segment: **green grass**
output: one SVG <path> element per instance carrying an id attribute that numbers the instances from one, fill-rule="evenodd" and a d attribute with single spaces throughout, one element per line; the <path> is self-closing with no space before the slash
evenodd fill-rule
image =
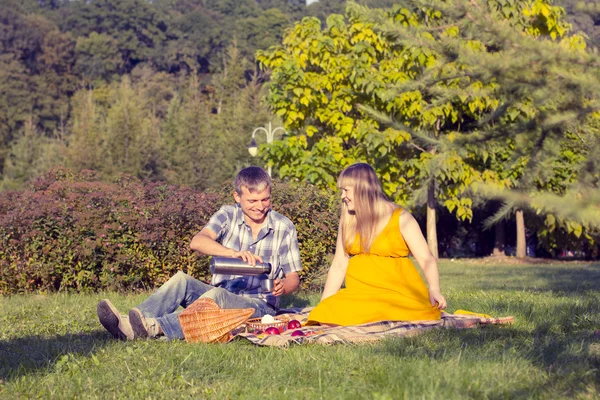
<path id="1" fill-rule="evenodd" d="M 510 326 L 493 326 L 469 330 L 434 330 L 414 338 L 396 338 L 369 345 L 295 346 L 285 349 L 256 346 L 241 340 L 225 345 L 208 345 L 158 341 L 121 342 L 110 339 L 97 321 L 95 307 L 99 298 L 110 297 L 118 308 L 125 310 L 144 299 L 146 295 L 98 294 L 68 294 L 15 296 L 0 298 L 0 398 L 253 398 L 364 399 L 545 398 L 600 398 L 600 264 L 514 265 L 497 266 L 458 261 L 443 261 L 440 265 L 442 284 L 450 305 L 448 310 L 465 309 L 501 316 L 514 315 L 515 323 Z M 285 298 L 285 306 L 315 304 L 320 296 L 314 292 Z"/>

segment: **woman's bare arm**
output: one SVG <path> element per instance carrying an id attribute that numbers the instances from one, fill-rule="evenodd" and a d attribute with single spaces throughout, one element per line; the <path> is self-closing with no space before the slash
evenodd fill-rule
<path id="1" fill-rule="evenodd" d="M 423 271 L 429 287 L 429 295 L 432 306 L 436 306 L 441 310 L 446 308 L 447 304 L 446 300 L 441 293 L 438 268 L 436 259 L 432 254 L 417 222 L 413 216 L 407 210 L 402 210 L 400 218 L 400 230 L 403 237 L 408 246 L 410 251 Z"/>

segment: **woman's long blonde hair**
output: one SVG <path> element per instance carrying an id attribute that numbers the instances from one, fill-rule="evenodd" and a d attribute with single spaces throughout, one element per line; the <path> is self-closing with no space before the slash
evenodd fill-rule
<path id="1" fill-rule="evenodd" d="M 357 232 L 360 238 L 361 252 L 368 252 L 377 233 L 376 229 L 381 219 L 389 214 L 389 205 L 397 206 L 389 200 L 382 190 L 381 184 L 374 170 L 369 164 L 363 163 L 357 163 L 348 167 L 342 171 L 338 178 L 338 188 L 349 187 L 354 188 L 354 211 L 348 211 L 346 204 L 342 202 L 341 224 L 343 244 L 345 249 L 354 242 Z"/>

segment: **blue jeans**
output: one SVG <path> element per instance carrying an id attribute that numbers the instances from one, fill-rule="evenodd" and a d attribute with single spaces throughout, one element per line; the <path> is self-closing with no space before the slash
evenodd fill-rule
<path id="1" fill-rule="evenodd" d="M 147 299 L 137 307 L 145 317 L 156 318 L 165 335 L 171 339 L 183 339 L 184 337 L 178 318 L 179 313 L 183 310 L 176 311 L 180 306 L 186 308 L 199 298 L 212 298 L 222 309 L 243 308 L 254 308 L 255 312 L 250 318 L 258 318 L 266 314 L 275 315 L 276 311 L 264 301 L 260 299 L 247 297 L 231 293 L 224 289 L 206 284 L 184 273 L 180 270 Z"/>

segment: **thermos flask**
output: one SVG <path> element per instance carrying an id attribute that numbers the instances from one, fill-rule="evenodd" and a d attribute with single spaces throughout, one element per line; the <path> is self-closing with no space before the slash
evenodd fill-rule
<path id="1" fill-rule="evenodd" d="M 253 266 L 251 266 L 241 259 L 235 258 L 212 256 L 210 263 L 210 272 L 213 274 L 225 274 L 234 275 L 257 276 L 260 278 L 262 289 L 266 292 L 271 292 L 273 288 L 273 280 L 268 277 L 272 268 L 270 263 L 257 263 Z"/>

